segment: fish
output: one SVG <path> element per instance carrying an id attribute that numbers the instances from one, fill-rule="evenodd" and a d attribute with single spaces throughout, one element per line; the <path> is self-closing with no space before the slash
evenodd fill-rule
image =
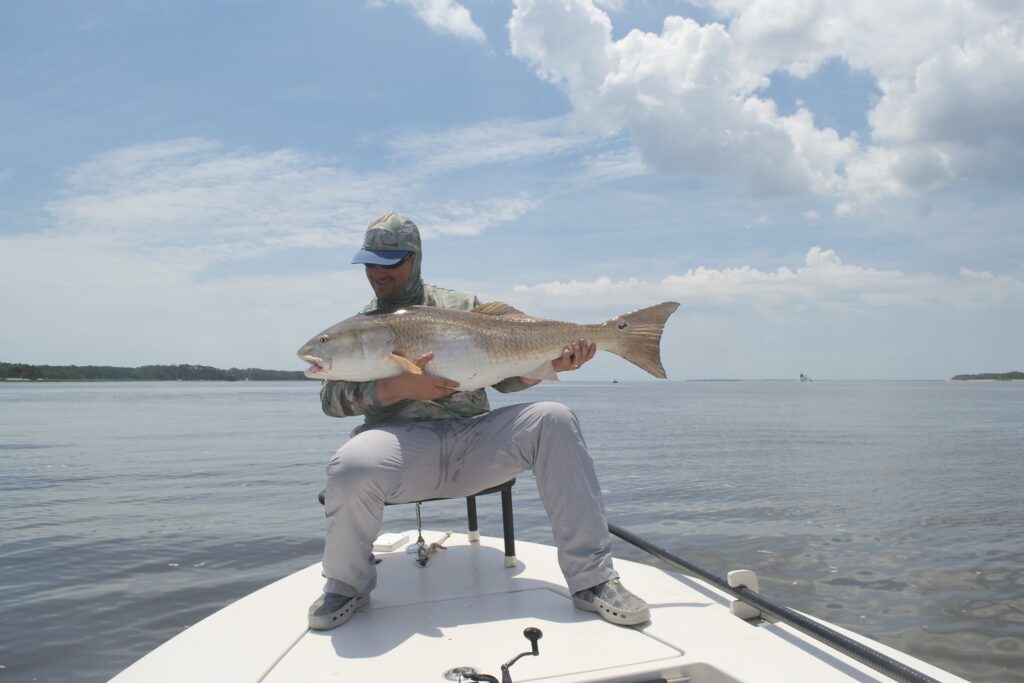
<path id="1" fill-rule="evenodd" d="M 493 385 L 509 377 L 522 376 L 537 379 L 558 379 L 551 365 L 573 341 L 585 338 L 601 349 L 618 355 L 658 378 L 667 378 L 660 356 L 660 343 L 666 319 L 680 307 L 678 302 L 665 302 L 615 317 L 600 324 L 581 324 L 534 318 L 502 302 L 488 302 L 468 311 L 416 305 L 388 313 L 360 314 L 345 320 L 316 335 L 300 348 L 297 355 L 310 366 L 304 372 L 308 378 L 362 382 L 396 376 L 404 372 L 422 373 L 415 360 L 428 353 L 433 353 L 427 372 L 458 382 L 460 390 L 467 391 Z"/>

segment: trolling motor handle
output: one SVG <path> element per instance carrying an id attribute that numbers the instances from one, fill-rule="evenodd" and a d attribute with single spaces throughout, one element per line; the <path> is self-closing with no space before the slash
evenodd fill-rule
<path id="1" fill-rule="evenodd" d="M 539 656 L 539 650 L 538 641 L 543 635 L 541 630 L 535 627 L 527 627 L 522 634 L 531 642 L 531 651 L 520 653 L 512 659 L 501 666 L 502 676 L 502 683 L 513 683 L 508 669 L 517 662 L 521 658 L 525 656 Z"/>

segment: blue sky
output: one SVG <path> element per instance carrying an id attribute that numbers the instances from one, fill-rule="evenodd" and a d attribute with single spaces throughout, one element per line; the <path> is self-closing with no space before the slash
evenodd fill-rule
<path id="1" fill-rule="evenodd" d="M 309 336 L 360 308 L 370 294 L 361 270 L 348 264 L 368 220 L 394 207 L 416 220 L 424 235 L 426 281 L 506 301 L 536 315 L 589 323 L 667 299 L 684 304 L 665 330 L 663 361 L 671 378 L 758 378 L 943 379 L 955 373 L 1024 368 L 1024 197 L 1024 9 L 1000 0 L 835 3 L 824 0 L 447 0 L 147 2 L 93 2 L 9 3 L 0 10 L 0 294 L 0 360 L 53 364 L 191 363 L 299 369 L 295 351 Z M 603 354 L 573 379 L 641 379 L 643 373 Z"/>

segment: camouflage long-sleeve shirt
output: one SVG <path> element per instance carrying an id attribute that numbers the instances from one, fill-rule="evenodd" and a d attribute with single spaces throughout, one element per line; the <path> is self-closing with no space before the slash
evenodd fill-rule
<path id="1" fill-rule="evenodd" d="M 362 414 L 366 419 L 362 428 L 374 424 L 468 417 L 490 411 L 489 403 L 484 389 L 463 392 L 457 391 L 449 397 L 431 401 L 403 400 L 388 406 L 381 406 L 376 393 L 376 381 L 354 382 L 325 380 L 321 389 L 322 410 L 329 416 L 344 417 Z M 480 304 L 479 300 L 470 293 L 446 289 L 424 284 L 424 305 L 463 310 L 469 310 Z M 498 383 L 493 388 L 504 393 L 518 391 L 532 386 L 513 376 Z M 375 312 L 379 306 L 374 299 L 361 313 Z"/>

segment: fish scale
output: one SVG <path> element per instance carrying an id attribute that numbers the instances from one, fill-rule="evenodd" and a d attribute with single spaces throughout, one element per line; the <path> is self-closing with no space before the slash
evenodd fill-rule
<path id="1" fill-rule="evenodd" d="M 561 355 L 564 347 L 581 338 L 593 341 L 602 349 L 613 351 L 619 347 L 613 331 L 604 324 L 582 325 L 555 321 L 515 320 L 492 316 L 479 320 L 465 320 L 465 316 L 450 316 L 445 309 L 428 309 L 417 312 L 415 324 L 395 325 L 397 354 L 413 360 L 429 352 L 435 353 L 430 365 L 431 373 L 459 381 L 462 389 L 475 382 L 487 387 L 507 377 L 534 373 L 546 362 Z"/>
<path id="2" fill-rule="evenodd" d="M 679 303 L 667 302 L 626 314 L 598 324 L 581 324 L 532 318 L 506 304 L 491 302 L 469 311 L 417 306 L 391 313 L 355 316 L 322 332 L 300 349 L 299 356 L 311 365 L 306 374 L 310 377 L 322 379 L 364 381 L 399 375 L 408 370 L 408 365 L 427 353 L 435 354 L 427 369 L 430 373 L 459 382 L 462 391 L 492 385 L 508 377 L 523 376 L 545 379 L 555 378 L 550 361 L 562 355 L 563 349 L 574 341 L 583 338 L 596 343 L 598 348 L 617 354 L 658 377 L 666 377 L 660 359 L 660 339 L 666 319 L 678 308 Z"/>

